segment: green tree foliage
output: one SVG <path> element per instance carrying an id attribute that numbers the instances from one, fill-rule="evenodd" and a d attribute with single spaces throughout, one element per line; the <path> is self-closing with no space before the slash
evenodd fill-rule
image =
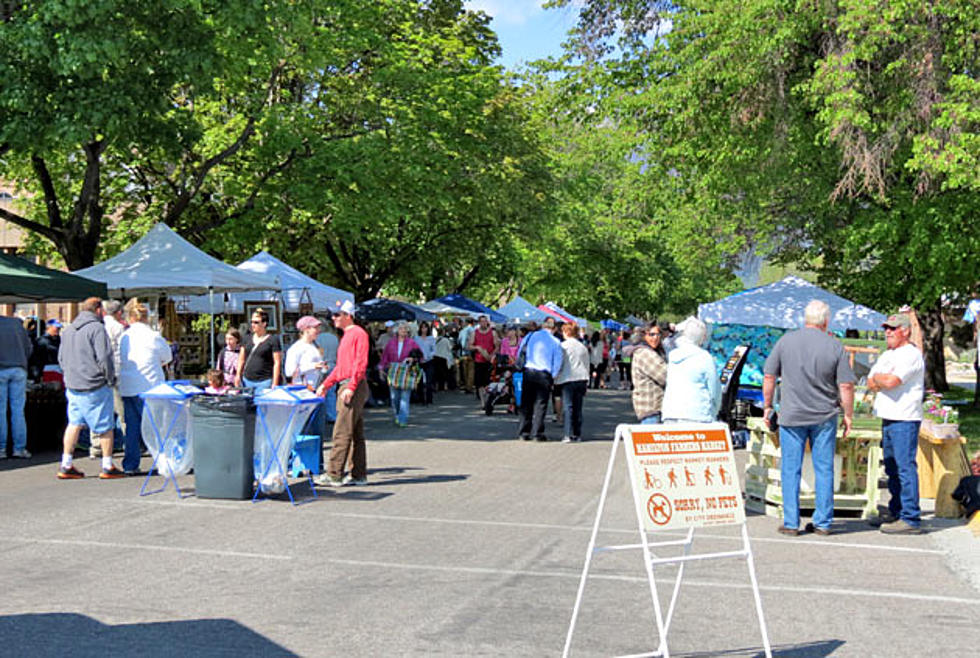
<path id="1" fill-rule="evenodd" d="M 0 91 L 0 141 L 6 174 L 32 194 L 33 207 L 3 217 L 51 241 L 72 269 L 91 264 L 98 254 L 109 255 L 142 234 L 148 224 L 163 220 L 216 256 L 238 261 L 265 247 L 312 274 L 370 297 L 386 286 L 395 291 L 462 287 L 507 265 L 488 259 L 523 224 L 534 226 L 549 180 L 535 138 L 527 130 L 522 101 L 502 82 L 500 70 L 491 63 L 499 48 L 484 15 L 463 11 L 461 0 L 291 1 L 168 0 L 162 3 L 56 0 L 26 4 L 0 27 L 0 57 L 5 85 Z"/>
<path id="2" fill-rule="evenodd" d="M 584 55 L 602 54 L 601 46 L 618 37 L 619 55 L 601 62 L 611 83 L 602 91 L 611 107 L 638 122 L 637 140 L 651 155 L 652 191 L 672 177 L 676 188 L 674 248 L 723 253 L 751 246 L 774 258 L 802 259 L 818 271 L 820 281 L 866 304 L 888 310 L 909 302 L 922 311 L 931 384 L 944 388 L 940 295 L 968 291 L 980 277 L 975 259 L 962 258 L 980 243 L 980 223 L 975 221 L 978 137 L 976 78 L 980 13 L 976 2 L 939 1 L 925 4 L 888 0 L 825 2 L 700 0 L 666 3 L 649 0 L 594 0 L 586 3 L 574 46 Z M 667 28 L 657 35 L 650 26 Z"/>

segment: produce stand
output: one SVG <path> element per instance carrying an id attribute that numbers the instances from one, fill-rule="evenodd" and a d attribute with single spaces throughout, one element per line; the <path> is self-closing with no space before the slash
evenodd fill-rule
<path id="1" fill-rule="evenodd" d="M 879 496 L 878 482 L 882 458 L 880 421 L 872 418 L 856 418 L 850 434 L 846 439 L 838 437 L 835 461 L 835 481 L 834 508 L 836 512 L 847 511 L 859 513 L 862 519 L 877 516 Z M 782 518 L 782 497 L 778 435 L 768 430 L 763 419 L 755 417 L 748 420 L 750 440 L 747 446 L 748 460 L 745 471 L 746 509 L 771 516 Z M 801 482 L 800 495 L 800 510 L 812 510 L 816 506 L 812 483 Z M 839 468 L 839 484 L 836 476 Z"/>

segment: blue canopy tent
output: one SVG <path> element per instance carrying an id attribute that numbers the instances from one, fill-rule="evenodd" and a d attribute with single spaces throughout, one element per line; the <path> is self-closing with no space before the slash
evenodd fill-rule
<path id="1" fill-rule="evenodd" d="M 375 298 L 356 304 L 356 317 L 365 321 L 395 321 L 399 320 L 416 321 L 431 321 L 438 319 L 436 315 L 409 303 L 383 298 Z"/>
<path id="2" fill-rule="evenodd" d="M 497 312 L 507 317 L 509 321 L 521 323 L 534 322 L 540 323 L 550 316 L 536 307 L 526 300 L 518 296 L 497 310 Z"/>
<path id="3" fill-rule="evenodd" d="M 600 322 L 600 326 L 605 329 L 613 331 L 623 331 L 629 329 L 629 326 L 611 319 L 605 319 Z"/>
<path id="4" fill-rule="evenodd" d="M 434 301 L 469 312 L 473 312 L 487 315 L 490 320 L 495 323 L 507 323 L 507 317 L 498 312 L 493 310 L 482 304 L 457 293 L 452 294 L 441 297 Z"/>

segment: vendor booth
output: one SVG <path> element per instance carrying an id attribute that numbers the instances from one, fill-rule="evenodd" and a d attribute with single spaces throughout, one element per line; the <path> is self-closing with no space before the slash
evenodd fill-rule
<path id="1" fill-rule="evenodd" d="M 281 286 L 275 277 L 241 270 L 216 259 L 195 247 L 163 223 L 158 223 L 129 248 L 116 256 L 92 267 L 77 271 L 76 274 L 105 283 L 111 296 L 116 298 L 141 297 L 157 300 L 162 296 L 195 295 L 207 295 L 208 309 L 212 316 L 221 306 L 221 301 L 215 296 L 227 292 L 279 290 Z M 214 350 L 214 330 L 212 318 L 210 349 Z M 214 354 L 210 353 L 210 362 L 214 361 Z"/>
<path id="2" fill-rule="evenodd" d="M 834 294 L 795 276 L 789 276 L 775 283 L 743 291 L 712 303 L 699 305 L 698 317 L 711 325 L 709 349 L 720 370 L 736 349 L 750 347 L 740 381 L 743 386 L 761 387 L 764 362 L 781 336 L 788 331 L 803 328 L 804 307 L 813 299 L 824 301 L 830 308 L 829 330 L 842 333 L 848 329 L 877 330 L 886 319 L 885 315 Z M 847 439 L 838 438 L 835 462 L 835 510 L 853 512 L 866 518 L 877 514 L 878 482 L 882 456 L 880 422 L 856 411 L 855 426 Z M 780 447 L 777 433 L 769 432 L 761 418 L 747 418 L 747 426 L 751 436 L 747 446 L 748 458 L 745 473 L 746 508 L 781 517 Z M 814 505 L 813 470 L 806 456 L 800 491 L 800 509 L 812 509 Z M 742 388 L 738 397 L 752 400 L 761 407 L 761 390 Z M 744 418 L 748 413 L 739 413 L 737 403 L 735 416 Z"/>
<path id="3" fill-rule="evenodd" d="M 78 302 L 90 297 L 105 298 L 107 293 L 104 283 L 38 265 L 16 256 L 0 252 L 0 304 Z M 36 453 L 59 447 L 66 423 L 66 401 L 62 385 L 57 382 L 31 382 L 27 386 L 24 414 L 27 427 L 27 450 Z"/>
<path id="4" fill-rule="evenodd" d="M 832 293 L 798 277 L 788 276 L 778 282 L 742 291 L 715 302 L 698 305 L 698 318 L 712 326 L 708 349 L 713 355 L 720 370 L 736 345 L 747 344 L 752 345 L 741 379 L 741 385 L 762 386 L 762 365 L 775 343 L 785 332 L 803 327 L 803 313 L 807 304 L 814 299 L 826 302 L 831 312 L 829 331 L 844 333 L 847 329 L 878 330 L 886 319 L 885 315 Z"/>
<path id="5" fill-rule="evenodd" d="M 497 310 L 497 312 L 507 317 L 509 321 L 524 324 L 532 321 L 538 323 L 542 322 L 550 315 L 536 307 L 522 297 L 518 296 Z"/>

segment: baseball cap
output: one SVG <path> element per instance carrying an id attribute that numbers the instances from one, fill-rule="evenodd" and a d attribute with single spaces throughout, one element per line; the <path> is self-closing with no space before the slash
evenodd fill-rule
<path id="1" fill-rule="evenodd" d="M 900 327 L 907 329 L 911 328 L 911 323 L 909 315 L 904 313 L 891 314 L 882 325 L 882 327 L 895 328 Z"/>
<path id="2" fill-rule="evenodd" d="M 320 325 L 320 321 L 316 318 L 312 316 L 303 316 L 297 321 L 296 326 L 297 329 L 302 331 Z"/>
<path id="3" fill-rule="evenodd" d="M 333 311 L 333 315 L 344 313 L 348 314 L 352 316 L 355 315 L 355 305 L 349 300 L 345 300 L 339 307 Z"/>
<path id="4" fill-rule="evenodd" d="M 55 318 L 50 318 L 52 319 L 47 320 L 46 325 L 50 327 L 52 326 L 55 327 L 60 328 L 63 326 L 61 322 L 59 320 Z"/>

